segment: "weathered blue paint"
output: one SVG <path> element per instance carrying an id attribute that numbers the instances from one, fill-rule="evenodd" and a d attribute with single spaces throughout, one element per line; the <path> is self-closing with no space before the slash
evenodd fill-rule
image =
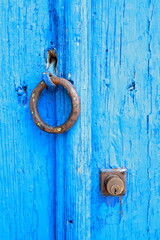
<path id="1" fill-rule="evenodd" d="M 29 98 L 32 90 L 41 79 L 45 64 L 44 50 L 51 45 L 51 41 L 55 42 L 53 26 L 49 11 L 53 6 L 54 3 L 43 0 L 41 1 L 5 1 L 1 0 L 0 5 L 1 21 L 0 26 L 1 30 L 0 43 L 1 76 L 0 93 L 0 137 L 1 141 L 0 156 L 0 239 L 12 240 L 37 239 L 53 239 L 55 231 L 55 218 L 53 213 L 55 212 L 55 181 L 54 177 L 55 163 L 55 136 L 46 134 L 39 131 L 32 121 L 29 109 Z M 53 114 L 54 104 L 53 102 L 54 98 L 52 94 L 46 91 L 41 100 L 41 108 L 43 116 L 49 122 L 53 122 Z"/>
<path id="2" fill-rule="evenodd" d="M 107 239 L 120 240 L 148 239 L 155 240 L 160 239 L 159 219 L 160 215 L 160 133 L 160 99 L 159 86 L 160 70 L 159 66 L 160 56 L 160 24 L 160 2 L 156 0 L 127 0 L 98 0 L 64 0 L 54 1 L 48 0 L 10 1 L 0 0 L 1 22 L 0 49 L 1 53 L 0 116 L 0 137 L 1 141 L 0 156 L 0 240 L 35 240 L 63 239 L 78 240 L 100 240 Z M 45 69 L 45 50 L 51 47 L 56 47 L 58 54 L 58 67 L 59 75 L 72 80 L 81 98 L 81 116 L 76 125 L 68 132 L 58 136 L 50 135 L 39 130 L 32 121 L 29 110 L 29 99 L 31 92 L 41 78 L 41 74 Z M 46 90 L 41 97 L 39 110 L 44 119 L 50 124 L 60 124 L 67 118 L 70 106 L 69 100 L 64 90 L 58 87 L 54 94 Z M 127 194 L 121 199 L 101 196 L 99 184 L 99 170 L 114 167 L 127 167 L 128 173 Z"/>

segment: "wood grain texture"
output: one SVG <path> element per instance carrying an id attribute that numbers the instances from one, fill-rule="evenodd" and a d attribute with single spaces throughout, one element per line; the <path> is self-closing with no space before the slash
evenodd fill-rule
<path id="1" fill-rule="evenodd" d="M 160 17 L 158 13 L 160 6 L 159 1 L 102 1 L 98 2 L 94 1 L 92 7 L 92 17 L 93 21 L 92 28 L 92 101 L 92 176 L 92 239 L 95 239 L 159 239 L 160 235 L 160 230 L 158 226 L 159 210 L 160 205 L 159 200 L 159 180 L 160 175 L 159 166 L 159 152 L 158 148 L 159 130 L 159 111 L 158 98 L 159 71 L 157 67 L 159 63 L 159 57 L 157 53 L 159 46 L 159 27 L 156 28 L 156 22 L 158 22 Z M 100 196 L 98 178 L 100 168 L 112 168 L 115 167 L 128 167 L 128 190 L 126 196 L 121 200 L 117 198 L 108 198 Z"/>
<path id="2" fill-rule="evenodd" d="M 1 23 L 0 50 L 1 55 L 0 114 L 0 214 L 0 240 L 51 240 L 102 240 L 106 239 L 121 240 L 128 240 L 145 239 L 156 240 L 160 239 L 159 219 L 160 215 L 160 115 L 160 93 L 159 86 L 160 70 L 159 66 L 160 58 L 160 25 L 160 2 L 156 0 L 127 0 L 98 0 L 68 0 L 50 1 L 23 0 L 9 1 L 0 0 Z M 45 52 L 47 48 L 52 46 L 56 47 L 58 54 L 58 76 L 73 80 L 78 93 L 81 99 L 81 116 L 77 123 L 69 132 L 57 136 L 48 134 L 41 131 L 34 125 L 29 112 L 29 101 L 30 93 L 41 79 L 41 74 L 45 68 Z M 39 108 L 42 117 L 47 123 L 60 124 L 68 117 L 70 106 L 69 98 L 63 89 L 58 87 L 54 95 L 46 90 L 41 97 Z M 111 168 L 116 167 L 128 167 L 127 194 L 121 199 L 114 197 L 102 197 L 100 191 L 99 175 L 100 169 Z"/>
<path id="3" fill-rule="evenodd" d="M 74 81 L 74 84 L 81 99 L 81 113 L 80 118 L 77 123 L 71 131 L 63 135 L 56 137 L 56 167 L 57 171 L 56 176 L 56 239 L 91 239 L 91 233 L 90 229 L 91 213 L 90 205 L 91 197 L 91 116 L 91 74 L 89 66 L 90 66 L 90 39 L 91 35 L 90 28 L 90 18 L 91 10 L 90 1 L 82 0 L 59 1 L 57 6 L 58 22 L 58 37 L 57 48 L 59 55 L 59 75 L 68 78 Z M 60 108 L 57 104 L 57 119 L 59 124 L 63 117 L 68 112 L 66 108 Z M 66 98 L 63 92 L 57 92 L 57 102 L 62 103 L 67 106 Z"/>
<path id="4" fill-rule="evenodd" d="M 55 156 L 55 136 L 39 131 L 31 119 L 29 108 L 29 98 L 32 90 L 41 79 L 41 74 L 44 70 L 45 61 L 44 54 L 45 49 L 51 45 L 50 41 L 54 41 L 52 25 L 50 21 L 50 13 L 51 3 L 47 1 L 21 1 L 17 0 L 13 1 L 2 1 L 0 3 L 1 21 L 0 25 L 1 29 L 0 44 L 1 61 L 0 108 L 0 140 L 1 138 L 0 156 L 0 239 L 26 240 L 33 239 L 53 239 L 55 222 L 53 213 L 55 208 L 54 199 L 54 182 Z M 41 99 L 41 112 L 44 118 L 49 122 L 54 122 L 52 107 L 54 110 L 53 98 L 51 93 L 46 93 Z"/>

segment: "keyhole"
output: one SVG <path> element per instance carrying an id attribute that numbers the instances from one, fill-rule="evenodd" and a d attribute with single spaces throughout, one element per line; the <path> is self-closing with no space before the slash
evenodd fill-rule
<path id="1" fill-rule="evenodd" d="M 115 187 L 114 192 L 115 196 L 117 193 L 117 188 Z"/>

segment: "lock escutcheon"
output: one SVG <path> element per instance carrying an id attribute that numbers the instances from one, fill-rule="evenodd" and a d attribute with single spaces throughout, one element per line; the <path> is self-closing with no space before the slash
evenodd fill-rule
<path id="1" fill-rule="evenodd" d="M 101 188 L 101 192 L 103 196 L 121 196 L 125 195 L 126 191 L 126 179 L 127 169 L 125 168 L 116 168 L 112 169 L 101 169 L 100 176 Z"/>

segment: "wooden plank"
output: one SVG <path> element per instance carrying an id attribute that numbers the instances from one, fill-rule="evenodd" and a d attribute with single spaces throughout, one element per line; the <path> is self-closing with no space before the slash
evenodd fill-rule
<path id="1" fill-rule="evenodd" d="M 54 27 L 50 22 L 53 17 L 53 12 L 49 12 L 50 8 L 53 8 L 54 2 L 49 2 L 44 0 L 36 1 L 6 1 L 2 0 L 0 3 L 1 21 L 0 25 L 1 29 L 0 48 L 1 58 L 1 67 L 0 71 L 1 75 L 0 94 L 0 137 L 1 141 L 0 154 L 0 184 L 1 188 L 0 193 L 0 210 L 1 214 L 0 223 L 0 239 L 12 240 L 29 239 L 53 239 L 54 231 L 54 183 L 55 153 L 55 136 L 42 133 L 33 123 L 29 110 L 29 98 L 32 90 L 41 79 L 41 74 L 44 70 L 45 61 L 44 54 L 45 49 L 51 46 L 51 41 L 54 41 Z M 55 121 L 53 117 L 53 111 L 54 107 L 52 94 L 46 92 L 41 99 L 40 110 L 43 117 L 49 122 Z"/>
<path id="2" fill-rule="evenodd" d="M 92 235 L 92 239 L 134 239 L 138 238 L 143 239 L 159 239 L 160 234 L 158 226 L 159 212 L 159 194 L 158 189 L 159 169 L 159 155 L 157 142 L 159 138 L 158 105 L 159 101 L 158 96 L 158 81 L 159 74 L 157 49 L 159 49 L 159 29 L 155 26 L 159 19 L 158 11 L 160 4 L 156 1 L 151 2 L 143 1 L 102 1 L 98 2 L 93 1 L 92 10 L 92 68 L 92 148 L 93 153 L 92 172 Z M 122 201 L 117 198 L 100 197 L 98 178 L 100 168 L 108 168 L 112 167 L 128 167 L 128 190 L 127 194 Z"/>
<path id="3" fill-rule="evenodd" d="M 91 182 L 91 172 L 90 168 L 91 154 L 91 88 L 90 65 L 90 13 L 90 1 L 82 0 L 59 1 L 57 7 L 57 12 L 59 17 L 58 22 L 58 45 L 57 45 L 59 56 L 59 75 L 70 79 L 74 81 L 74 84 L 81 98 L 81 115 L 79 120 L 75 126 L 68 133 L 56 137 L 56 209 L 56 239 L 90 239 L 90 229 L 91 213 L 90 208 L 91 190 L 90 186 Z M 62 121 L 62 116 L 66 116 L 67 108 L 60 108 L 57 105 L 57 116 L 58 122 Z M 67 102 L 64 92 L 57 92 L 57 102 L 60 102 L 66 106 Z"/>

